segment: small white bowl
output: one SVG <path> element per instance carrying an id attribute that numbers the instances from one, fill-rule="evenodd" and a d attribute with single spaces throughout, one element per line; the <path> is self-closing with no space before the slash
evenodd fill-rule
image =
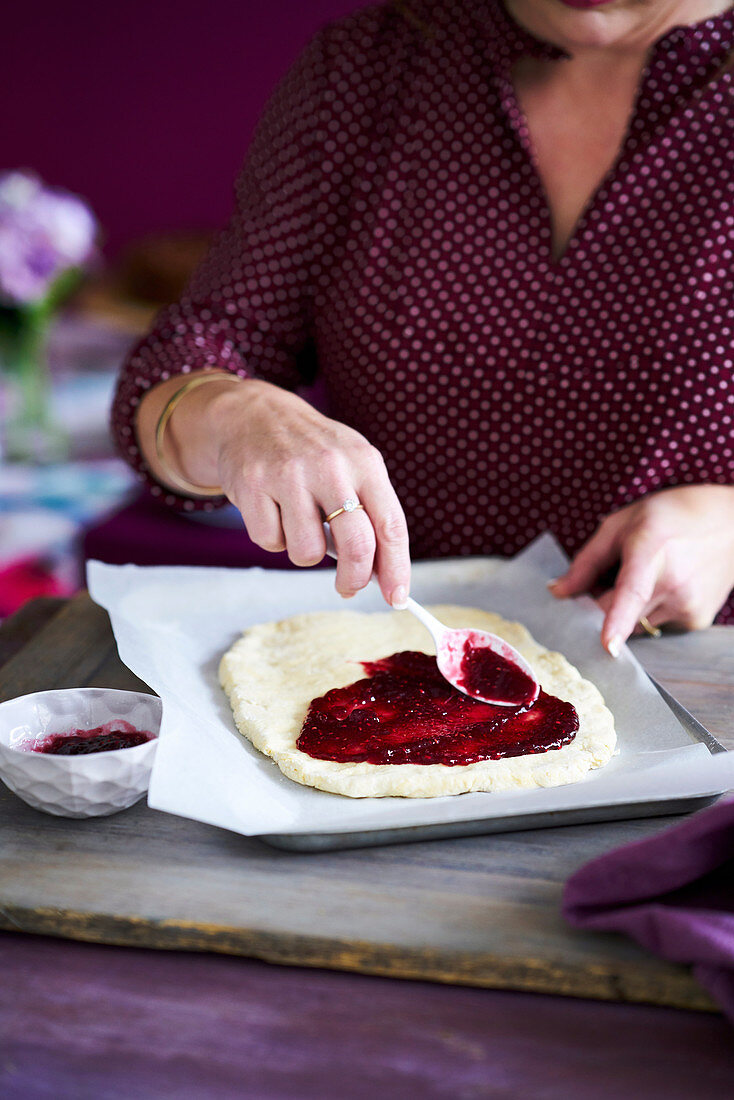
<path id="1" fill-rule="evenodd" d="M 131 806 L 147 792 L 161 721 L 161 700 L 148 694 L 102 688 L 75 688 L 44 691 L 16 698 L 0 704 L 0 777 L 13 792 L 35 809 L 59 816 L 78 818 L 110 815 Z M 94 728 L 119 719 L 129 722 L 137 729 L 150 731 L 155 738 L 139 746 L 80 755 L 63 756 L 30 751 L 17 746 L 57 733 Z"/>

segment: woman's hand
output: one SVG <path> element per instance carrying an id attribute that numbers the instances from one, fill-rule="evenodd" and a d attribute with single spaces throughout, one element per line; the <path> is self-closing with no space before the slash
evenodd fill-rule
<path id="1" fill-rule="evenodd" d="M 410 575 L 408 533 L 403 511 L 379 452 L 358 432 L 317 412 L 305 400 L 266 382 L 249 378 L 238 385 L 209 383 L 187 394 L 176 408 L 167 427 L 166 442 L 174 467 L 196 485 L 219 484 L 241 513 L 251 540 L 268 551 L 286 550 L 293 564 L 306 567 L 320 562 L 326 551 L 322 519 L 354 497 L 365 509 L 341 514 L 332 521 L 331 530 L 338 554 L 336 589 L 347 598 L 366 586 L 375 569 L 385 599 L 393 606 L 402 605 L 409 591 Z M 138 417 L 138 434 L 143 451 L 155 475 L 165 482 L 165 471 L 157 469 L 152 442 L 155 419 L 168 397 L 166 382 L 147 395 Z"/>
<path id="2" fill-rule="evenodd" d="M 734 586 L 734 486 L 699 485 L 664 490 L 644 498 L 605 517 L 595 533 L 574 558 L 566 574 L 550 586 L 554 596 L 566 597 L 588 592 L 606 570 L 618 563 L 619 571 L 613 587 L 597 599 L 605 615 L 601 641 L 614 657 L 644 615 L 653 626 L 666 624 L 684 629 L 698 629 L 710 625 Z"/>

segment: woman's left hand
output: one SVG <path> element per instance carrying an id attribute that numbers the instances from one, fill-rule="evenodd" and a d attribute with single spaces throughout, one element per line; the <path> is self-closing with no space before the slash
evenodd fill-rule
<path id="1" fill-rule="evenodd" d="M 597 599 L 605 615 L 601 641 L 613 656 L 617 656 L 623 643 L 634 632 L 643 616 L 654 626 L 666 624 L 684 629 L 699 629 L 710 625 L 734 586 L 734 486 L 700 485 L 662 490 L 606 516 L 592 537 L 575 556 L 566 574 L 550 586 L 552 594 L 559 597 L 570 597 L 592 590 L 596 581 L 609 568 L 619 563 L 619 570 L 613 587 Z"/>

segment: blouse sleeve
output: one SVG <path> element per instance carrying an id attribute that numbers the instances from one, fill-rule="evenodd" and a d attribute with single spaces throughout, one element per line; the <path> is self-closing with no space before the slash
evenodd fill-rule
<path id="1" fill-rule="evenodd" d="M 206 368 L 224 369 L 243 377 L 256 376 L 292 390 L 305 381 L 297 360 L 311 333 L 312 262 L 319 249 L 319 227 L 323 225 L 322 140 L 320 121 L 326 74 L 322 32 L 317 35 L 272 95 L 262 116 L 235 187 L 235 208 L 229 221 L 194 274 L 182 301 L 159 312 L 151 332 L 133 348 L 122 368 L 112 408 L 112 433 L 120 452 L 164 503 L 187 510 L 224 504 L 224 497 L 213 501 L 195 501 L 160 485 L 149 472 L 137 442 L 134 422 L 137 406 L 148 389 L 170 377 Z"/>

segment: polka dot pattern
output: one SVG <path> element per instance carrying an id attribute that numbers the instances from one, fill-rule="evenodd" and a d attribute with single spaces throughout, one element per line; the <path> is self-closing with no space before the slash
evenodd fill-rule
<path id="1" fill-rule="evenodd" d="M 733 12 L 664 34 L 650 55 L 626 138 L 615 165 L 588 206 L 561 260 L 552 260 L 550 218 L 511 81 L 511 66 L 520 55 L 557 56 L 560 52 L 514 25 L 497 0 L 415 0 L 411 19 L 392 4 L 367 9 L 320 32 L 271 98 L 236 186 L 236 210 L 180 303 L 164 311 L 123 369 L 112 415 L 120 451 L 147 477 L 132 428 L 136 406 L 147 388 L 172 375 L 214 365 L 296 389 L 316 362 L 328 391 L 329 413 L 355 427 L 381 450 L 408 517 L 413 557 L 514 553 L 542 531 L 552 530 L 569 553 L 576 552 L 606 513 L 666 485 L 734 482 L 734 262 L 734 125 L 732 72 L 719 72 L 734 43 Z M 171 493 L 151 481 L 153 491 L 174 507 L 213 507 Z"/>

